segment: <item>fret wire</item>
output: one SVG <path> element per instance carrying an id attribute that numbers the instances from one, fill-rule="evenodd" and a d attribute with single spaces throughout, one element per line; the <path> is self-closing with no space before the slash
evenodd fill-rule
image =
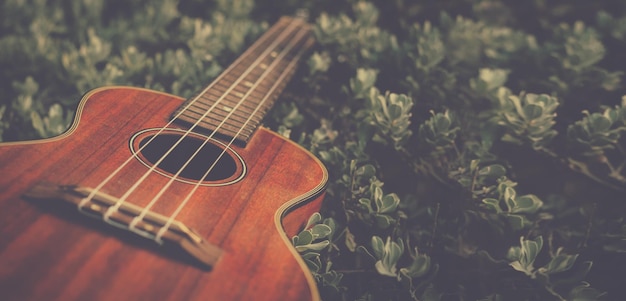
<path id="1" fill-rule="evenodd" d="M 197 102 L 196 106 L 200 106 L 207 107 L 211 106 L 216 100 L 213 98 L 223 97 L 223 101 L 225 105 L 232 106 L 237 103 L 240 99 L 239 97 L 231 94 L 225 95 L 218 95 L 208 92 L 211 94 L 205 94 L 205 96 L 200 98 L 200 101 Z M 255 90 L 248 97 L 249 103 L 258 104 L 258 103 L 266 93 L 260 93 Z M 247 106 L 239 107 L 243 110 L 248 109 L 248 113 L 255 108 Z"/>
<path id="2" fill-rule="evenodd" d="M 226 76 L 221 80 L 216 82 L 216 86 L 222 88 L 224 87 L 220 85 L 226 85 L 231 86 L 232 84 L 227 81 L 232 81 L 237 79 L 240 77 L 237 77 L 235 73 L 231 73 Z M 259 80 L 260 74 L 257 73 L 262 73 L 264 71 L 258 68 L 256 68 L 252 70 L 248 76 L 252 75 L 253 76 L 258 78 L 256 79 L 245 79 L 250 82 Z M 272 70 L 270 70 L 271 73 L 280 72 L 280 68 L 275 68 Z M 286 63 L 283 58 L 282 62 L 285 66 L 287 64 Z M 276 78 L 279 76 L 277 75 L 272 76 Z M 241 87 L 241 83 L 240 85 L 234 86 L 237 87 Z M 281 63 L 280 61 L 279 64 Z"/>
<path id="3" fill-rule="evenodd" d="M 234 122 L 239 122 L 243 123 L 242 120 L 244 120 L 249 116 L 252 111 L 248 111 L 250 112 L 243 112 L 248 114 L 243 114 L 235 115 L 234 113 L 232 114 L 233 118 L 232 118 Z M 227 115 L 231 112 L 228 110 L 224 110 L 220 108 L 218 113 L 217 110 L 215 115 L 218 117 L 227 117 Z M 198 113 L 198 111 L 197 111 L 194 112 Z M 259 120 L 254 120 L 257 121 L 261 121 Z M 203 111 L 201 110 L 200 110 L 199 111 Z"/>
<path id="4" fill-rule="evenodd" d="M 251 127 L 247 127 L 242 129 L 242 127 L 237 125 L 229 125 L 223 124 L 220 128 L 219 134 L 227 134 L 226 132 L 233 134 L 239 132 L 241 128 L 241 132 L 247 134 L 251 134 L 254 130 L 256 128 Z M 204 128 L 213 128 L 219 125 L 220 121 L 216 120 L 207 120 L 203 119 L 199 124 Z"/>
<path id="5" fill-rule="evenodd" d="M 255 61 L 255 57 L 258 57 L 258 52 L 272 44 L 277 37 L 282 33 L 283 33 L 288 26 L 290 21 L 286 18 L 282 18 L 264 34 L 264 39 L 256 42 L 250 47 L 240 56 L 210 84 L 203 90 L 198 92 L 197 95 L 204 94 L 208 90 L 212 88 L 213 84 L 218 81 L 223 77 L 231 72 L 234 67 L 240 64 L 250 66 L 250 60 Z M 195 98 L 189 98 L 173 115 L 173 118 L 186 108 L 184 107 L 195 100 Z"/>
<path id="6" fill-rule="evenodd" d="M 106 222 L 112 223 L 111 215 L 118 210 L 128 197 L 154 170 L 171 151 L 176 144 L 171 148 L 137 181 L 110 207 L 107 210 L 103 217 Z M 134 156 L 131 156 L 113 172 L 102 181 L 77 205 L 78 209 L 82 211 L 84 206 L 90 202 L 103 187 L 112 180 L 115 175 L 131 162 Z M 183 103 L 173 114 L 169 122 L 163 127 L 143 146 L 139 148 L 138 153 L 152 141 L 182 115 L 184 111 L 194 103 L 198 99 L 194 97 Z M 185 198 L 183 202 L 169 218 L 164 226 L 160 229 L 155 238 L 155 242 L 163 243 L 161 238 L 165 232 L 169 229 L 177 215 L 198 186 L 195 186 L 194 190 Z M 274 30 L 274 28 L 285 27 L 280 25 L 271 28 L 255 45 L 261 45 L 270 40 L 272 46 L 274 42 L 271 38 L 277 34 L 281 37 L 283 30 Z M 136 217 L 128 228 L 136 232 L 133 224 L 143 219 L 157 200 L 158 196 L 153 198 L 148 205 L 144 206 L 140 214 Z M 177 143 L 189 134 L 197 125 L 204 120 L 198 119 L 191 123 L 194 125 L 179 139 Z M 201 95 L 211 88 L 210 85 L 196 95 Z M 279 24 L 288 22 L 286 18 L 282 18 L 277 23 Z M 255 51 L 245 51 L 243 55 L 245 57 Z M 227 73 L 231 70 L 229 66 L 223 73 Z M 239 128 L 237 133 L 241 132 L 244 128 Z M 242 62 L 238 58 L 235 62 Z M 209 114 L 208 110 L 203 115 Z M 234 138 L 240 135 L 235 134 Z M 164 192 L 165 187 L 160 192 Z M 253 48 L 261 48 L 259 47 L 250 47 Z M 223 120 L 219 126 L 224 122 Z"/>
<path id="7" fill-rule="evenodd" d="M 251 130 L 255 129 L 262 120 L 265 114 L 273 104 L 278 97 L 278 93 L 287 85 L 281 83 L 270 92 L 272 84 L 284 74 L 289 77 L 293 74 L 295 67 L 289 67 L 289 60 L 294 58 L 310 37 L 305 35 L 296 42 L 296 46 L 282 54 L 281 58 L 275 62 L 276 53 L 283 52 L 291 37 L 283 39 L 267 56 L 259 61 L 259 55 L 255 55 L 267 50 L 262 47 L 257 47 L 244 58 L 238 61 L 228 71 L 221 75 L 206 89 L 197 97 L 194 106 L 188 106 L 189 114 L 184 114 L 181 119 L 186 122 L 195 123 L 200 118 L 205 119 L 211 117 L 211 119 L 224 117 L 229 114 L 228 124 L 242 124 L 242 118 L 252 117 L 249 122 Z M 255 61 L 260 63 L 255 68 L 249 69 L 249 61 Z M 203 116 L 207 109 L 212 109 L 215 116 Z M 253 110 L 265 98 L 265 102 L 253 115 Z M 208 122 L 207 130 L 215 130 L 216 125 Z M 233 108 L 241 102 L 234 112 L 224 109 L 224 107 Z M 219 101 L 225 107 L 215 105 Z M 242 77 L 247 67 L 249 71 Z M 243 95 L 247 95 L 241 103 Z M 297 26 L 307 26 L 305 23 Z M 271 70 L 265 70 L 271 65 Z M 221 128 L 216 130 L 221 133 Z"/>
<path id="8" fill-rule="evenodd" d="M 240 99 L 232 95 L 222 95 L 224 96 L 220 96 L 222 104 L 228 105 L 231 108 L 235 106 Z M 242 110 L 247 110 L 250 112 L 255 108 L 248 105 L 244 106 L 240 105 L 240 108 L 242 108 Z M 206 103 L 206 105 L 211 106 L 215 103 L 215 101 L 211 101 L 211 102 Z"/>
<path id="9" fill-rule="evenodd" d="M 261 93 L 263 96 L 269 89 L 269 87 L 261 86 L 254 89 L 252 93 Z M 237 85 L 233 90 L 240 93 L 247 93 L 249 89 L 250 88 L 241 85 Z M 215 91 L 218 89 L 212 89 L 209 91 L 207 91 L 207 93 L 211 93 L 217 96 L 218 95 L 222 95 L 224 91 Z M 222 89 L 224 88 L 223 83 L 219 82 L 217 82 L 215 87 L 218 88 Z M 247 81 L 250 82 L 252 81 Z M 261 90 L 266 90 L 264 91 Z M 222 92 L 220 93 L 217 92 Z"/>
<path id="10" fill-rule="evenodd" d="M 230 107 L 234 107 L 240 100 L 240 98 L 233 95 L 228 94 L 224 94 L 220 96 L 212 94 L 210 95 L 206 94 L 205 96 L 201 98 L 201 102 L 198 103 L 204 106 L 208 105 L 212 105 L 216 102 L 216 98 L 221 100 L 222 104 Z M 255 108 L 254 107 L 247 104 L 245 106 L 241 105 L 239 106 L 245 109 L 251 110 Z"/>
<path id="11" fill-rule="evenodd" d="M 250 94 L 250 96 L 257 97 L 262 97 L 267 93 L 268 89 L 265 87 L 261 88 L 263 89 L 254 89 Z M 220 97 L 226 93 L 219 93 L 219 91 L 207 91 L 206 95 L 213 97 Z M 243 92 L 239 92 L 244 94 L 248 92 L 249 91 L 245 91 Z M 233 94 L 228 94 L 231 95 L 236 96 Z"/>
<path id="12" fill-rule="evenodd" d="M 162 242 L 161 237 L 168 231 L 178 215 L 200 186 L 203 180 L 198 180 L 195 185 L 193 189 L 189 192 L 175 210 L 169 217 L 167 221 L 163 227 L 156 233 L 155 240 L 158 242 Z M 282 84 L 286 78 L 284 77 L 289 73 L 282 73 L 280 79 L 279 77 L 271 92 L 267 94 L 263 102 L 271 96 L 275 96 L 277 93 L 273 93 L 274 89 L 280 85 L 277 84 Z M 299 48 L 298 55 L 290 62 L 288 70 L 289 69 L 295 68 L 296 63 L 298 58 L 300 58 L 308 47 Z M 242 128 L 234 135 L 232 135 L 232 138 L 226 147 L 227 149 L 234 142 L 238 139 L 243 128 Z M 214 163 L 204 174 L 203 178 L 207 176 L 211 171 L 215 165 Z M 225 148 L 222 153 L 218 156 L 217 160 L 219 160 L 226 151 Z M 306 44 L 311 45 L 313 41 L 312 39 L 308 39 Z M 291 49 L 292 44 L 288 45 Z M 305 27 L 300 29 L 306 29 Z M 302 33 L 307 33 L 306 31 Z M 247 141 L 247 137 L 245 140 Z"/>
<path id="13" fill-rule="evenodd" d="M 269 76 L 272 78 L 266 78 L 257 83 L 261 86 L 261 89 L 256 89 L 251 93 L 259 92 L 263 95 L 265 95 L 266 94 L 269 87 L 263 87 L 262 83 L 263 84 L 270 81 L 275 79 L 276 78 L 280 75 L 280 71 L 275 69 L 276 70 L 273 70 L 269 71 Z M 217 96 L 215 91 L 210 90 L 206 92 Z M 223 83 L 218 82 L 216 86 L 222 88 L 221 84 Z M 245 93 L 249 91 L 245 91 L 241 93 Z M 235 87 L 242 87 L 239 85 Z M 265 91 L 260 91 L 262 90 L 267 90 Z M 251 83 L 252 79 L 250 79 Z"/>
<path id="14" fill-rule="evenodd" d="M 249 114 L 245 116 L 238 115 L 239 116 L 231 115 L 236 117 L 230 118 L 229 122 L 230 121 L 236 122 L 242 124 L 243 124 L 248 117 L 250 115 Z M 213 118 L 212 116 L 221 117 L 226 117 L 228 114 L 228 112 L 221 109 L 215 111 L 215 114 L 211 114 L 213 115 L 210 117 Z M 201 108 L 197 111 L 193 110 L 192 111 L 190 106 L 189 112 L 192 112 L 197 114 L 202 117 L 202 113 L 207 110 L 205 110 Z"/>
<path id="15" fill-rule="evenodd" d="M 231 94 L 227 94 L 229 95 L 222 95 L 223 99 L 228 100 L 230 101 L 232 99 L 229 98 L 234 98 L 232 101 L 235 102 L 241 100 L 238 98 Z M 208 105 L 209 105 L 213 102 L 210 102 L 206 104 L 203 102 L 200 101 L 195 104 L 195 106 Z M 238 109 L 238 110 L 232 113 L 235 115 L 239 117 L 241 117 L 241 115 L 238 115 L 237 112 L 238 111 L 243 111 Z M 202 98 L 205 100 L 212 101 L 214 102 L 214 100 L 210 99 Z M 265 109 L 260 112 L 265 113 Z M 285 85 L 279 84 L 281 87 Z M 219 107 L 215 107 L 223 111 Z M 246 112 L 247 114 L 252 113 L 250 112 Z M 270 105 L 264 105 L 264 107 L 268 106 Z"/>
<path id="16" fill-rule="evenodd" d="M 235 126 L 241 127 L 244 123 L 239 120 L 233 120 L 229 120 L 228 122 L 225 122 L 230 125 Z M 190 112 L 184 116 L 195 118 L 202 115 L 195 112 L 189 111 Z M 208 118 L 204 118 L 203 120 L 214 120 L 219 123 L 219 121 L 224 120 L 219 118 L 224 116 L 217 116 L 216 114 L 216 116 Z"/>
<path id="17" fill-rule="evenodd" d="M 221 122 L 222 124 L 223 119 L 222 119 L 203 118 L 199 123 L 200 124 L 205 124 L 211 126 L 209 127 L 213 127 L 218 126 Z M 241 125 L 235 125 L 231 124 L 223 123 L 221 128 L 220 126 L 220 132 L 223 130 L 227 130 L 232 132 L 234 133 L 242 129 Z M 254 127 L 243 127 L 243 131 L 252 132 L 254 129 Z M 194 119 L 192 120 L 197 120 L 197 116 L 192 116 L 190 117 Z M 188 114 L 192 115 L 196 115 L 190 112 Z"/>
<path id="18" fill-rule="evenodd" d="M 243 94 L 247 93 L 249 88 L 244 86 L 241 84 L 234 86 L 233 91 L 237 93 L 241 93 Z M 254 94 L 254 91 L 253 92 Z"/>
<path id="19" fill-rule="evenodd" d="M 232 77 L 230 79 L 231 80 L 237 79 L 236 73 L 238 73 L 236 68 L 235 67 L 235 71 L 228 74 L 229 76 L 232 75 Z M 255 72 L 259 70 L 259 68 L 255 68 L 252 72 Z M 293 55 L 289 55 L 289 53 L 285 56 L 288 57 L 293 57 Z M 226 76 L 224 79 L 226 80 L 230 80 Z M 284 61 L 285 61 L 285 58 L 281 59 Z M 266 60 L 264 60 L 260 62 L 264 62 Z M 272 62 L 270 61 L 266 62 L 268 63 Z"/>
<path id="20" fill-rule="evenodd" d="M 251 62 L 246 62 L 245 60 L 235 65 L 232 71 L 225 75 L 224 79 L 228 81 L 233 81 L 237 79 L 241 76 L 242 70 L 246 70 Z M 273 58 L 269 57 L 267 57 L 258 62 L 261 64 L 267 64 L 271 63 L 272 60 L 273 62 Z M 251 56 L 249 60 L 251 61 L 258 60 L 258 56 L 256 54 L 255 56 Z M 232 76 L 232 78 L 228 80 L 227 76 Z M 259 49 L 259 53 L 261 50 L 265 50 L 263 49 Z"/>
<path id="21" fill-rule="evenodd" d="M 233 115 L 246 118 L 245 117 L 252 112 L 253 109 L 248 108 L 244 108 L 242 109 L 240 105 L 239 109 L 234 112 L 233 111 Z M 234 106 L 235 105 L 231 105 L 228 103 L 222 102 L 221 106 L 216 106 L 215 109 L 217 109 L 223 112 L 230 112 Z M 192 106 L 189 108 L 194 108 L 196 111 L 201 110 L 208 110 L 206 109 L 212 105 L 208 104 L 197 103 Z M 224 108 L 227 107 L 228 109 Z"/>
<path id="22" fill-rule="evenodd" d="M 267 87 L 263 86 L 263 87 L 249 91 L 240 92 L 238 91 L 235 93 L 229 93 L 228 95 L 239 99 L 243 95 L 249 92 L 248 98 L 250 98 L 250 102 L 254 104 L 258 103 L 257 100 L 262 98 L 266 95 L 268 91 Z M 206 98 L 203 97 L 203 101 L 205 98 L 208 102 L 215 101 L 214 98 L 218 98 L 225 94 L 223 93 L 220 94 L 218 91 L 207 91 Z M 250 107 L 249 105 L 245 107 Z"/>

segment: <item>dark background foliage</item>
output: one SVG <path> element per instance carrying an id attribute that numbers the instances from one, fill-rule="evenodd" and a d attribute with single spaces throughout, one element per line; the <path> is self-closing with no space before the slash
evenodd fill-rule
<path id="1" fill-rule="evenodd" d="M 626 90 L 622 73 L 626 68 L 626 4 L 621 1 L 546 0 L 364 1 L 141 0 L 125 1 L 3 0 L 0 4 L 0 132 L 3 141 L 34 139 L 61 134 L 69 124 L 82 93 L 102 85 L 118 84 L 147 87 L 187 97 L 216 76 L 273 22 L 300 9 L 307 9 L 318 43 L 264 123 L 296 141 L 322 159 L 332 178 L 321 214 L 314 215 L 294 242 L 318 281 L 323 297 L 329 300 L 614 300 L 626 298 L 626 256 L 625 193 L 626 181 Z"/>

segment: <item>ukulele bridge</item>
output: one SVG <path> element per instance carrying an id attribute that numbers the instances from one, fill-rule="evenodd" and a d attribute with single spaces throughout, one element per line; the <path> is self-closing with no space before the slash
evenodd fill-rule
<path id="1" fill-rule="evenodd" d="M 28 198 L 39 200 L 59 200 L 77 206 L 78 210 L 89 216 L 105 221 L 114 226 L 130 231 L 143 237 L 151 239 L 161 244 L 170 244 L 178 247 L 204 266 L 209 268 L 215 264 L 223 251 L 216 246 L 209 243 L 193 230 L 179 221 L 171 221 L 163 215 L 150 211 L 144 214 L 141 219 L 135 219 L 142 214 L 143 208 L 127 202 L 118 203 L 118 199 L 110 195 L 97 191 L 92 198 L 88 197 L 93 193 L 93 189 L 71 185 L 58 185 L 51 183 L 43 182 L 35 185 L 23 195 Z M 107 211 L 117 205 L 117 210 Z"/>

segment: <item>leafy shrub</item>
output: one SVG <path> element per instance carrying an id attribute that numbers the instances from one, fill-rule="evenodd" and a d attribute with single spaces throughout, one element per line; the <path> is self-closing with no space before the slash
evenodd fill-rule
<path id="1" fill-rule="evenodd" d="M 623 195 L 626 185 L 626 103 L 623 72 L 626 68 L 626 5 L 610 1 L 379 1 L 262 1 L 194 0 L 122 1 L 81 0 L 75 1 L 5 0 L 0 11 L 0 57 L 3 101 L 0 107 L 0 134 L 3 140 L 23 140 L 60 134 L 70 122 L 79 95 L 98 86 L 117 83 L 145 87 L 187 96 L 212 79 L 281 14 L 291 14 L 298 8 L 308 8 L 318 43 L 265 123 L 306 147 L 327 165 L 331 178 L 322 212 L 312 216 L 293 242 L 316 278 L 325 300 L 613 300 L 626 296 L 622 271 L 626 264 L 626 206 Z"/>

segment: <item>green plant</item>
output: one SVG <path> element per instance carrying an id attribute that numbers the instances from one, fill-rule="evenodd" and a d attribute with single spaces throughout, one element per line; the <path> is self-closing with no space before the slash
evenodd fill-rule
<path id="1" fill-rule="evenodd" d="M 328 1 L 206 1 L 194 0 L 124 1 L 124 10 L 99 0 L 62 1 L 6 0 L 0 10 L 0 75 L 1 79 L 0 132 L 3 140 L 20 140 L 57 135 L 68 125 L 81 93 L 105 84 L 125 84 L 150 88 L 187 96 L 213 78 L 277 17 L 303 7 L 309 10 L 317 44 L 265 122 L 268 126 L 303 145 L 323 161 L 331 174 L 322 212 L 313 215 L 292 242 L 313 273 L 325 300 L 616 300 L 626 296 L 623 280 L 617 276 L 626 264 L 626 235 L 624 191 L 626 187 L 626 104 L 622 53 L 626 52 L 626 5 L 617 2 L 476 0 L 472 1 Z"/>

